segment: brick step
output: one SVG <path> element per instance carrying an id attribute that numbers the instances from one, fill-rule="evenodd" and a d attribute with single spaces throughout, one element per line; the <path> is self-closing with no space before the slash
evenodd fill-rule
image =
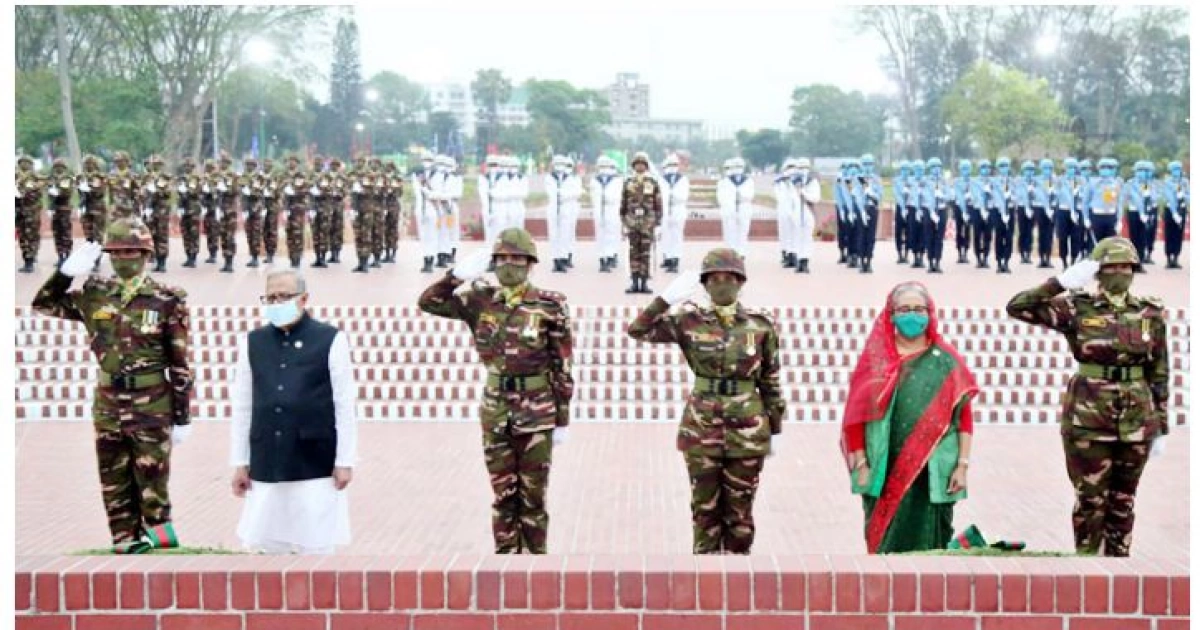
<path id="1" fill-rule="evenodd" d="M 360 364 L 354 368 L 355 379 L 359 384 L 382 385 L 454 382 L 479 383 L 485 378 L 486 370 L 480 366 L 409 365 L 405 366 Z M 577 384 L 636 385 L 651 383 L 674 386 L 690 385 L 694 380 L 691 371 L 683 365 L 656 368 L 626 367 L 617 369 L 576 365 L 573 374 Z M 983 369 L 974 372 L 980 387 L 1064 388 L 1074 373 L 1067 371 L 1027 371 Z M 61 384 L 93 385 L 99 369 L 93 365 L 88 366 L 32 365 L 17 365 L 17 383 L 21 385 L 42 386 Z M 847 386 L 852 371 L 843 367 L 818 370 L 786 370 L 781 372 L 781 382 L 785 387 L 819 385 Z M 233 380 L 234 365 L 193 365 L 194 377 L 198 383 L 228 382 Z M 1171 373 L 1171 387 L 1187 389 L 1190 372 L 1177 370 Z"/>

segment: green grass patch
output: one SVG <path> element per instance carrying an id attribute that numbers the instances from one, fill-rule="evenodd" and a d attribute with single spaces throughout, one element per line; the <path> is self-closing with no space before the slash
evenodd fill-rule
<path id="1" fill-rule="evenodd" d="M 155 549 L 140 555 L 242 555 L 244 552 L 217 547 L 179 547 L 181 548 L 163 549 Z M 72 552 L 68 555 L 81 556 L 104 555 L 114 555 L 111 548 L 98 548 L 94 549 L 85 549 Z"/>

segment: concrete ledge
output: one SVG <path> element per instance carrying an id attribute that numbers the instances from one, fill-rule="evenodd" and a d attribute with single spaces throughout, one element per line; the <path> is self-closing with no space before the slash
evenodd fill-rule
<path id="1" fill-rule="evenodd" d="M 694 557 L 690 556 L 453 556 L 355 557 L 178 556 L 133 557 L 19 556 L 16 560 L 16 628 L 21 629 L 270 629 L 503 629 L 514 628 L 577 630 L 692 629 L 959 629 L 1182 630 L 1189 627 L 1190 577 L 1186 563 L 1084 558 L 992 558 L 813 556 Z"/>

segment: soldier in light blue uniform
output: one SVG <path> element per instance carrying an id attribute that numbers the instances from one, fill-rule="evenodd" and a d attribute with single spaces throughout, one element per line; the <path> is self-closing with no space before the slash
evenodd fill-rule
<path id="1" fill-rule="evenodd" d="M 1085 196 L 1084 215 L 1084 227 L 1090 230 L 1093 242 L 1098 242 L 1106 238 L 1117 235 L 1120 230 L 1119 221 L 1120 202 L 1123 185 L 1121 178 L 1117 174 L 1118 163 L 1114 158 L 1106 157 L 1099 161 L 1099 175 L 1089 181 L 1088 191 Z"/>
<path id="2" fill-rule="evenodd" d="M 1190 180 L 1184 176 L 1181 161 L 1171 161 L 1168 166 L 1168 173 L 1162 183 L 1161 190 L 1166 203 L 1166 213 L 1164 217 L 1164 247 L 1168 260 L 1167 269 L 1178 269 L 1182 268 L 1178 261 L 1182 248 L 1182 244 L 1190 206 Z"/>
<path id="3" fill-rule="evenodd" d="M 1037 241 L 1037 247 L 1039 258 L 1038 268 L 1052 268 L 1051 259 L 1054 234 L 1054 217 L 1055 185 L 1054 164 L 1051 159 L 1046 158 L 1039 161 L 1039 171 L 1031 202 L 1034 209 L 1038 236 Z"/>
<path id="4" fill-rule="evenodd" d="M 848 161 L 846 172 L 842 185 L 847 211 L 846 219 L 847 245 L 848 258 L 847 263 L 850 268 L 857 268 L 860 264 L 859 253 L 857 248 L 860 238 L 861 220 L 860 216 L 865 203 L 865 197 L 860 179 L 861 171 L 861 163 L 856 159 Z"/>
<path id="5" fill-rule="evenodd" d="M 1011 273 L 1009 265 L 1013 250 L 1013 237 L 1015 228 L 1014 213 L 1015 208 L 1014 195 L 1017 182 L 1011 175 L 1011 160 L 1006 157 L 999 157 L 996 163 L 997 175 L 991 179 L 992 186 L 989 197 L 988 220 L 989 229 L 994 236 L 997 272 L 1003 274 Z"/>
<path id="6" fill-rule="evenodd" d="M 907 218 L 908 246 L 914 258 L 911 268 L 922 268 L 924 264 L 923 258 L 925 254 L 925 236 L 923 226 L 926 216 L 922 208 L 922 201 L 926 184 L 924 163 L 919 160 L 915 160 L 910 163 L 910 195 L 908 199 L 908 206 L 909 210 Z"/>
<path id="7" fill-rule="evenodd" d="M 972 181 L 972 195 L 973 199 L 972 212 L 970 218 L 974 252 L 977 262 L 977 268 L 988 268 L 988 256 L 991 245 L 991 233 L 988 221 L 989 200 L 991 192 L 991 161 L 986 159 L 980 159 L 977 164 L 977 175 Z"/>
<path id="8" fill-rule="evenodd" d="M 1080 223 L 1078 227 L 1081 234 L 1081 251 L 1083 256 L 1089 256 L 1096 242 L 1090 222 L 1090 217 L 1087 217 L 1087 209 L 1090 205 L 1091 182 L 1096 177 L 1091 160 L 1085 158 L 1079 162 L 1079 172 L 1085 183 L 1080 214 L 1085 218 Z"/>
<path id="9" fill-rule="evenodd" d="M 907 263 L 908 244 L 906 227 L 907 223 L 907 208 L 908 180 L 910 173 L 909 162 L 901 160 L 897 165 L 896 173 L 893 179 L 894 206 L 893 221 L 893 233 L 898 257 L 896 263 L 901 264 Z"/>
<path id="10" fill-rule="evenodd" d="M 971 178 L 972 166 L 970 160 L 963 159 L 958 162 L 958 175 L 953 182 L 953 193 L 952 203 L 956 232 L 955 239 L 956 249 L 958 253 L 957 264 L 967 264 L 971 243 L 971 225 L 970 218 L 972 214 L 971 206 L 973 202 Z"/>
<path id="11" fill-rule="evenodd" d="M 1017 248 L 1022 264 L 1031 264 L 1036 216 L 1033 206 L 1034 194 L 1036 187 L 1036 167 L 1032 161 L 1026 160 L 1021 165 L 1021 177 L 1014 193 L 1014 203 L 1016 207 L 1017 219 Z"/>
<path id="12" fill-rule="evenodd" d="M 837 239 L 839 250 L 839 264 L 849 263 L 850 249 L 850 225 L 848 217 L 850 203 L 847 197 L 845 183 L 849 166 L 849 161 L 843 161 L 840 168 L 840 172 L 833 184 L 835 206 L 837 217 Z"/>
<path id="13" fill-rule="evenodd" d="M 943 178 L 941 159 L 935 157 L 928 160 L 926 165 L 927 171 L 926 185 L 923 189 L 924 238 L 928 260 L 928 273 L 942 273 L 941 262 L 944 245 L 945 232 L 948 216 L 947 201 L 952 195 L 952 191 Z"/>
<path id="14" fill-rule="evenodd" d="M 1074 264 L 1081 255 L 1083 246 L 1083 236 L 1082 213 L 1083 197 L 1087 187 L 1087 182 L 1079 173 L 1077 161 L 1073 158 L 1066 158 L 1063 163 L 1064 173 L 1057 181 L 1055 215 L 1055 233 L 1059 243 L 1059 254 L 1064 270 Z"/>
<path id="15" fill-rule="evenodd" d="M 855 249 L 859 259 L 861 273 L 872 273 L 871 263 L 875 248 L 878 225 L 879 205 L 882 198 L 882 182 L 874 171 L 875 161 L 871 154 L 864 154 L 861 159 L 862 167 L 862 172 L 858 179 L 863 193 L 862 203 L 859 207 L 858 226 L 856 233 L 858 237 Z"/>
<path id="16" fill-rule="evenodd" d="M 1156 183 L 1152 178 L 1152 164 L 1144 160 L 1136 162 L 1134 166 L 1135 176 L 1123 184 L 1120 200 L 1118 204 L 1118 216 L 1123 214 L 1128 230 L 1129 238 L 1143 263 L 1146 263 L 1149 250 L 1149 241 L 1154 238 L 1155 231 L 1150 229 L 1151 217 L 1157 214 L 1160 201 L 1160 195 Z M 1134 273 L 1144 273 L 1144 268 L 1138 265 Z"/>

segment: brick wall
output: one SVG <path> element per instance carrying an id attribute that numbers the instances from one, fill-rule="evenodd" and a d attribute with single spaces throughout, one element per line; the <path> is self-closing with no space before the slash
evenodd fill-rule
<path id="1" fill-rule="evenodd" d="M 1189 579 L 1186 560 L 1176 563 L 1102 559 L 809 556 L 796 557 L 584 556 L 513 557 L 460 555 L 451 557 L 254 557 L 250 556 L 66 557 L 18 557 L 16 569 L 16 628 L 28 630 L 310 630 L 438 629 L 656 630 L 1183 630 L 1189 627 Z"/>

